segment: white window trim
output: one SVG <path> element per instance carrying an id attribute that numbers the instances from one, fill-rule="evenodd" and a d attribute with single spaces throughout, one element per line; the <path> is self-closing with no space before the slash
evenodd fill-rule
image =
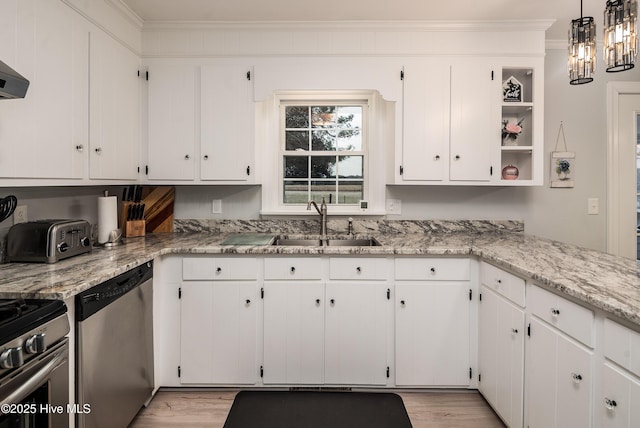
<path id="1" fill-rule="evenodd" d="M 320 102 L 357 102 L 368 106 L 367 120 L 363 122 L 363 131 L 367 136 L 366 145 L 363 150 L 365 158 L 363 167 L 364 185 L 364 199 L 368 204 L 367 210 L 355 205 L 328 205 L 328 215 L 385 215 L 385 156 L 384 139 L 387 126 L 380 126 L 386 119 L 386 104 L 377 91 L 358 91 L 278 91 L 257 110 L 264 120 L 264 135 L 261 141 L 264 164 L 262 170 L 262 206 L 261 215 L 318 215 L 314 210 L 308 211 L 305 205 L 288 205 L 283 203 L 283 169 L 282 165 L 284 153 L 281 141 L 281 104 L 295 102 L 309 104 Z"/>

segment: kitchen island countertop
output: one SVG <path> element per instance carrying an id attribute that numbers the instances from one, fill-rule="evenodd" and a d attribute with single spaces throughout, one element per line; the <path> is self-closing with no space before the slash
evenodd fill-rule
<path id="1" fill-rule="evenodd" d="M 381 245 L 373 247 L 282 247 L 270 245 L 256 245 L 226 246 L 221 244 L 231 233 L 201 232 L 184 232 L 148 235 L 144 237 L 127 239 L 125 244 L 110 248 L 94 248 L 92 252 L 48 265 L 42 264 L 12 263 L 0 265 L 0 297 L 66 299 L 143 263 L 167 254 L 203 254 L 340 255 L 400 256 L 405 255 L 470 255 L 508 270 L 526 279 L 530 279 L 587 304 L 640 326 L 640 270 L 637 261 L 517 232 L 496 230 L 477 233 L 458 232 L 408 233 L 374 233 Z"/>

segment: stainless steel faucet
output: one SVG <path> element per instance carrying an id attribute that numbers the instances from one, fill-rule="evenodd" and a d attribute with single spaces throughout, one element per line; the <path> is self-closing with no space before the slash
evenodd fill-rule
<path id="1" fill-rule="evenodd" d="M 310 210 L 312 205 L 314 206 L 318 213 L 321 217 L 321 226 L 320 233 L 321 237 L 325 237 L 327 230 L 327 206 L 325 202 L 325 198 L 323 197 L 320 207 L 318 207 L 317 203 L 313 200 L 308 201 L 307 210 Z"/>

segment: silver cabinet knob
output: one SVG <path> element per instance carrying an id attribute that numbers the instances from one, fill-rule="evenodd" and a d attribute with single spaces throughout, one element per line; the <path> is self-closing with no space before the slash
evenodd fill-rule
<path id="1" fill-rule="evenodd" d="M 101 154 L 102 150 L 102 148 L 100 147 L 98 147 L 94 149 L 95 153 L 100 154 Z"/>
<path id="2" fill-rule="evenodd" d="M 455 160 L 458 160 L 462 157 L 460 155 L 456 155 L 455 158 Z"/>
<path id="3" fill-rule="evenodd" d="M 359 273 L 363 272 L 362 271 L 361 267 L 357 266 L 359 267 L 356 267 L 356 271 Z"/>
<path id="4" fill-rule="evenodd" d="M 605 397 L 604 401 L 605 407 L 608 409 L 606 410 L 613 411 L 617 406 L 617 404 L 615 400 Z"/>
<path id="5" fill-rule="evenodd" d="M 512 334 L 516 334 L 518 333 L 518 329 L 512 328 L 511 330 Z"/>
<path id="6" fill-rule="evenodd" d="M 581 375 L 577 373 L 571 373 L 571 376 L 572 380 L 575 384 L 579 384 L 583 379 Z"/>
<path id="7" fill-rule="evenodd" d="M 551 313 L 554 318 L 558 317 L 560 313 L 560 310 L 556 308 L 551 308 Z"/>
<path id="8" fill-rule="evenodd" d="M 190 155 L 188 154 L 187 153 L 184 157 L 185 160 L 189 160 L 190 159 Z"/>
<path id="9" fill-rule="evenodd" d="M 81 144 L 75 146 L 76 151 L 81 152 L 83 152 L 84 148 L 85 147 Z"/>
<path id="10" fill-rule="evenodd" d="M 440 160 L 440 155 L 436 155 L 434 159 L 436 160 Z"/>
<path id="11" fill-rule="evenodd" d="M 401 306 L 405 306 L 406 304 L 405 300 L 401 300 L 400 302 Z"/>
<path id="12" fill-rule="evenodd" d="M 429 271 L 430 271 L 431 274 L 435 274 L 436 272 L 436 271 L 435 267 L 431 267 Z"/>
<path id="13" fill-rule="evenodd" d="M 316 305 L 320 305 L 321 301 L 320 299 L 316 299 L 315 301 Z"/>
<path id="14" fill-rule="evenodd" d="M 221 267 L 217 267 L 216 269 L 216 273 L 221 273 L 222 270 Z"/>
<path id="15" fill-rule="evenodd" d="M 296 269 L 295 268 L 293 265 L 290 269 L 290 271 L 293 275 L 294 274 Z"/>
<path id="16" fill-rule="evenodd" d="M 204 160 L 208 160 L 209 156 L 208 158 L 208 155 L 205 154 L 203 157 Z"/>
<path id="17" fill-rule="evenodd" d="M 246 299 L 245 302 L 245 303 L 247 306 L 251 304 L 251 300 L 250 299 Z"/>

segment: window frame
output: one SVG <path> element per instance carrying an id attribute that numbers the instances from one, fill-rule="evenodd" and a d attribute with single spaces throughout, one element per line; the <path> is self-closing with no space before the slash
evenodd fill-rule
<path id="1" fill-rule="evenodd" d="M 358 202 L 346 204 L 337 202 L 333 203 L 326 202 L 328 206 L 335 207 L 343 206 L 360 207 L 360 200 L 366 200 L 367 190 L 367 180 L 368 140 L 368 100 L 362 99 L 354 100 L 327 100 L 319 101 L 315 100 L 311 102 L 295 100 L 281 100 L 279 104 L 280 126 L 280 169 L 279 180 L 281 184 L 279 194 L 279 202 L 285 206 L 302 206 L 306 207 L 312 193 L 311 182 L 324 182 L 335 184 L 336 194 L 339 195 L 339 183 L 357 182 L 362 183 L 362 197 Z M 286 133 L 291 130 L 302 129 L 310 133 L 310 139 L 314 131 L 321 131 L 327 128 L 314 128 L 311 124 L 306 128 L 286 128 L 286 108 L 296 106 L 309 108 L 316 107 L 358 107 L 362 108 L 361 123 L 359 129 L 361 137 L 361 145 L 360 150 L 336 150 L 313 150 L 312 146 L 309 150 L 286 150 Z M 362 177 L 358 179 L 341 178 L 338 174 L 335 178 L 324 179 L 312 177 L 310 165 L 312 157 L 340 157 L 343 156 L 360 156 L 362 160 Z M 285 158 L 294 156 L 308 157 L 310 162 L 308 176 L 304 178 L 286 178 L 284 170 Z M 308 186 L 307 193 L 307 201 L 299 203 L 285 203 L 285 185 L 286 181 L 306 181 Z M 321 199 L 315 202 L 321 203 Z"/>
<path id="2" fill-rule="evenodd" d="M 318 215 L 314 210 L 307 210 L 307 204 L 284 204 L 284 158 L 285 154 L 284 129 L 284 105 L 363 105 L 363 121 L 361 129 L 363 136 L 363 146 L 360 152 L 346 151 L 342 153 L 363 155 L 363 201 L 366 201 L 366 208 L 362 208 L 360 204 L 328 204 L 328 215 L 384 215 L 385 183 L 385 173 L 384 158 L 386 151 L 381 144 L 384 138 L 380 133 L 383 128 L 377 121 L 385 120 L 386 112 L 382 98 L 377 91 L 360 90 L 346 91 L 308 90 L 310 91 L 274 91 L 273 96 L 258 107 L 258 115 L 264 118 L 264 136 L 261 140 L 261 151 L 264 163 L 261 169 L 262 177 L 262 202 L 261 215 Z M 330 151 L 331 155 L 337 155 L 338 151 Z M 309 155 L 311 151 L 304 151 L 305 155 Z"/>

